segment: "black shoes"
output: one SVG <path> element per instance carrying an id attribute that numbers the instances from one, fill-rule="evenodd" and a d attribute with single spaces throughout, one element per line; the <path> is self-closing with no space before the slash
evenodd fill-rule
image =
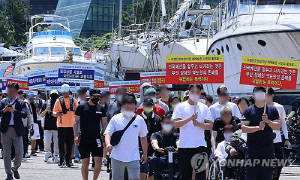
<path id="1" fill-rule="evenodd" d="M 12 171 L 14 175 L 14 176 L 16 179 L 20 179 L 20 175 L 19 175 L 18 171 L 14 171 L 12 168 Z"/>
<path id="2" fill-rule="evenodd" d="M 6 179 L 4 180 L 13 180 L 13 178 L 12 174 L 8 174 Z"/>
<path id="3" fill-rule="evenodd" d="M 67 167 L 69 167 L 69 168 L 73 166 L 73 163 L 67 163 Z"/>

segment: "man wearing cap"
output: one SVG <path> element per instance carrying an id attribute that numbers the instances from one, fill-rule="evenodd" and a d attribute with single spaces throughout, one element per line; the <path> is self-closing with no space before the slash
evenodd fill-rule
<path id="1" fill-rule="evenodd" d="M 143 102 L 145 98 L 145 91 L 152 86 L 151 85 L 151 84 L 146 82 L 144 83 L 140 86 L 140 96 L 137 100 L 136 108 L 137 106 L 137 108 L 140 107 Z"/>
<path id="2" fill-rule="evenodd" d="M 150 138 L 152 134 L 161 130 L 161 118 L 153 112 L 155 105 L 152 99 L 150 98 L 145 98 L 143 104 L 143 111 L 141 115 L 142 118 L 144 119 L 147 126 L 148 133 L 147 136 L 147 141 L 150 142 Z M 146 179 L 146 175 L 148 171 L 148 162 L 141 164 L 140 170 L 140 173 L 141 179 Z M 149 143 L 148 148 L 148 157 L 152 156 L 154 152 L 154 151 L 151 145 Z M 140 145 L 140 150 L 142 150 L 142 148 Z"/>
<path id="3" fill-rule="evenodd" d="M 54 147 L 54 155 L 53 159 L 55 163 L 59 163 L 59 159 L 58 157 L 59 153 L 58 142 L 57 121 L 57 117 L 53 117 L 53 110 L 55 103 L 59 96 L 57 90 L 52 90 L 50 93 L 50 99 L 49 99 L 43 104 L 42 109 L 41 117 L 45 120 L 43 121 L 42 122 L 42 126 L 44 130 L 44 138 L 45 150 L 46 152 L 44 157 L 44 161 L 47 162 L 51 153 L 51 147 L 52 139 L 53 137 Z"/>
<path id="4" fill-rule="evenodd" d="M 217 90 L 218 98 L 218 102 L 217 102 L 209 107 L 209 109 L 211 113 L 212 120 L 216 120 L 215 119 L 220 117 L 221 116 L 220 112 L 223 107 L 230 107 L 232 110 L 232 116 L 234 116 L 238 118 L 239 119 L 241 119 L 241 115 L 239 110 L 236 104 L 229 102 L 229 95 L 230 93 L 228 89 L 225 85 L 220 85 Z M 216 146 L 216 142 L 215 138 L 217 135 L 217 131 L 213 129 L 212 131 L 211 142 L 213 152 L 215 152 Z"/>
<path id="5" fill-rule="evenodd" d="M 169 112 L 169 106 L 167 104 L 170 104 L 168 103 L 166 104 L 166 103 L 161 100 L 163 99 L 157 99 L 157 94 L 161 94 L 160 91 L 155 90 L 153 87 L 150 88 L 145 91 L 145 97 L 147 98 L 151 98 L 155 104 L 156 104 L 162 107 L 165 111 L 165 113 Z M 165 88 L 163 88 L 164 90 L 162 92 L 166 93 L 165 90 Z M 168 98 L 169 100 L 169 95 Z"/>
<path id="6" fill-rule="evenodd" d="M 78 148 L 80 152 L 82 160 L 82 167 L 81 171 L 83 180 L 88 180 L 88 173 L 89 169 L 88 168 L 90 161 L 90 155 L 91 153 L 95 163 L 94 170 L 94 179 L 98 179 L 101 170 L 101 166 L 103 154 L 103 145 L 101 139 L 101 134 L 100 123 L 105 131 L 107 125 L 107 121 L 105 109 L 99 104 L 100 94 L 100 90 L 96 89 L 92 89 L 89 91 L 90 99 L 88 102 L 81 104 L 77 107 L 75 115 L 74 132 L 74 140 L 75 144 L 79 146 Z M 78 136 L 78 124 L 80 121 L 80 139 Z"/>
<path id="7" fill-rule="evenodd" d="M 155 89 L 151 87 L 152 88 L 148 88 L 145 92 L 145 97 L 148 98 L 152 99 L 153 102 L 156 102 L 156 98 L 155 97 L 156 91 Z M 154 109 L 153 107 L 153 112 L 159 116 L 161 117 L 166 114 L 166 112 L 163 107 L 158 104 L 155 104 Z M 141 113 L 142 115 L 143 109 L 143 103 L 138 109 L 137 107 L 136 113 L 140 115 Z M 164 103 L 160 101 L 159 101 L 157 102 Z"/>
<path id="8" fill-rule="evenodd" d="M 59 166 L 63 165 L 65 160 L 67 166 L 70 167 L 72 166 L 71 161 L 71 157 L 74 140 L 74 134 L 73 130 L 74 120 L 75 111 L 77 107 L 78 103 L 76 99 L 75 99 L 69 94 L 70 90 L 70 88 L 68 84 L 63 84 L 61 88 L 61 92 L 62 96 L 58 98 L 58 99 L 55 103 L 53 110 L 53 113 L 54 117 L 57 117 L 58 137 L 60 160 Z"/>
<path id="9" fill-rule="evenodd" d="M 117 88 L 116 91 L 115 97 L 115 101 L 111 102 L 108 107 L 107 114 L 107 121 L 109 122 L 112 117 L 114 116 L 115 112 L 116 111 L 121 108 L 122 99 L 125 94 L 126 96 L 127 91 L 125 87 L 123 86 L 121 86 Z"/>
<path id="10" fill-rule="evenodd" d="M 255 100 L 255 104 L 248 107 L 243 113 L 244 119 L 242 119 L 242 129 L 243 133 L 247 133 L 247 138 L 246 149 L 247 147 L 246 156 L 246 174 L 245 179 L 248 180 L 258 180 L 256 179 L 271 180 L 272 178 L 273 170 L 272 163 L 264 163 L 265 161 L 271 162 L 274 157 L 274 153 L 273 138 L 274 140 L 273 130 L 280 130 L 279 114 L 276 108 L 272 105 L 266 104 L 265 108 L 265 93 L 266 91 L 264 87 L 255 87 L 253 90 L 253 96 Z"/>

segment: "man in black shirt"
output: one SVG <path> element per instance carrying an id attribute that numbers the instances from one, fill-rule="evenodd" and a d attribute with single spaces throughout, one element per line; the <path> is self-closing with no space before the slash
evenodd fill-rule
<path id="1" fill-rule="evenodd" d="M 88 179 L 88 168 L 90 160 L 90 153 L 94 159 L 95 164 L 94 171 L 94 179 L 97 179 L 100 173 L 103 154 L 103 145 L 101 141 L 101 137 L 100 120 L 104 131 L 107 125 L 107 120 L 105 111 L 103 107 L 99 104 L 100 94 L 100 90 L 96 89 L 91 89 L 89 92 L 90 96 L 90 100 L 88 102 L 80 104 L 77 108 L 75 113 L 74 134 L 75 139 L 74 140 L 76 145 L 79 145 L 78 149 L 79 149 L 81 155 L 82 161 L 82 171 L 81 169 L 83 179 L 86 180 Z M 78 136 L 78 124 L 80 121 L 80 139 Z"/>
<path id="2" fill-rule="evenodd" d="M 161 130 L 161 118 L 156 114 L 153 111 L 155 105 L 153 100 L 150 98 L 146 98 L 143 102 L 143 111 L 141 115 L 140 116 L 144 119 L 147 126 L 148 134 L 147 133 L 147 138 L 148 142 L 150 142 L 150 138 L 152 134 Z M 140 171 L 141 180 L 142 179 L 146 179 L 146 175 L 148 171 L 148 163 L 143 163 L 145 164 L 141 164 Z M 148 157 L 153 155 L 154 151 L 151 145 L 148 145 Z M 141 146 L 140 144 L 140 148 L 141 150 Z"/>
<path id="3" fill-rule="evenodd" d="M 46 152 L 44 157 L 44 161 L 47 162 L 51 153 L 51 147 L 50 149 L 53 137 L 54 147 L 54 155 L 53 159 L 55 163 L 59 163 L 59 159 L 58 157 L 59 153 L 58 142 L 57 121 L 57 117 L 54 117 L 52 113 L 53 111 L 54 105 L 59 96 L 57 90 L 52 90 L 50 93 L 50 99 L 49 99 L 43 104 L 42 109 L 41 117 L 44 118 L 44 123 L 42 123 L 42 126 L 44 130 L 44 140 L 45 150 Z"/>
<path id="4" fill-rule="evenodd" d="M 273 170 L 270 162 L 269 164 L 261 163 L 264 161 L 269 161 L 274 158 L 274 153 L 273 140 L 275 136 L 273 134 L 273 130 L 280 130 L 279 115 L 277 110 L 275 106 L 265 104 L 265 94 L 266 90 L 262 87 L 255 87 L 253 90 L 253 96 L 255 100 L 255 104 L 248 107 L 243 114 L 244 118 L 242 122 L 242 131 L 247 134 L 246 166 L 246 180 L 271 180 Z M 264 108 L 267 110 L 264 113 Z"/>
<path id="5" fill-rule="evenodd" d="M 160 180 L 162 179 L 162 175 L 161 170 L 163 169 L 167 169 L 168 167 L 168 161 L 167 152 L 164 151 L 164 148 L 168 147 L 172 147 L 177 148 L 177 146 L 179 142 L 179 134 L 175 133 L 173 125 L 174 122 L 171 118 L 171 114 L 167 115 L 164 116 L 161 124 L 162 130 L 158 132 L 153 133 L 151 136 L 151 142 L 152 146 L 155 151 L 155 156 L 152 157 L 149 161 L 150 166 L 152 170 L 154 173 L 155 179 Z M 175 169 L 178 169 L 177 164 L 177 156 L 174 155 L 173 160 L 175 167 Z M 151 171 L 149 175 L 150 177 L 151 173 Z"/>

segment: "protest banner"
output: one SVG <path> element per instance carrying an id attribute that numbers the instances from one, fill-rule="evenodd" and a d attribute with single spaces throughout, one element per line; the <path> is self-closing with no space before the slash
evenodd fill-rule
<path id="1" fill-rule="evenodd" d="M 58 76 L 58 81 L 63 82 L 83 83 L 93 83 L 94 79 L 94 67 L 92 66 L 71 65 L 64 64 L 61 64 L 59 65 Z"/>
<path id="2" fill-rule="evenodd" d="M 151 84 L 152 85 L 161 85 L 166 84 L 166 72 L 164 71 L 160 72 L 141 72 L 140 75 L 140 83 L 142 84 L 146 82 Z"/>
<path id="3" fill-rule="evenodd" d="M 32 90 L 45 90 L 46 86 L 46 80 L 45 75 L 46 71 L 33 71 L 35 72 L 31 72 L 27 74 L 26 75 L 27 79 L 28 77 L 28 81 L 29 89 Z"/>
<path id="4" fill-rule="evenodd" d="M 58 80 L 58 72 L 59 70 L 55 69 L 57 70 L 52 70 L 46 71 L 45 75 L 46 83 L 46 89 L 47 91 L 56 90 L 60 91 L 61 86 L 64 84 L 69 84 L 71 92 L 75 92 L 77 87 L 80 87 L 80 84 L 78 83 L 66 82 L 62 82 Z"/>
<path id="5" fill-rule="evenodd" d="M 9 75 L 7 76 L 6 87 L 7 85 L 8 84 L 13 83 L 17 83 L 19 85 L 19 89 L 22 90 L 29 91 L 29 88 L 28 81 L 27 77 L 22 77 L 14 75 Z"/>
<path id="6" fill-rule="evenodd" d="M 105 84 L 105 78 L 102 76 L 96 76 L 95 74 L 94 81 L 94 88 L 101 89 L 99 88 L 104 88 Z"/>
<path id="7" fill-rule="evenodd" d="M 256 86 L 271 87 L 285 89 L 296 89 L 296 85 L 298 72 L 299 62 L 291 60 L 284 60 L 272 59 L 244 56 L 242 61 L 240 81 L 240 84 L 252 85 Z"/>
<path id="8" fill-rule="evenodd" d="M 224 83 L 224 61 L 223 55 L 171 55 L 167 56 L 166 67 L 166 84 L 197 84 L 202 83 L 200 84 L 213 83 Z"/>
<path id="9" fill-rule="evenodd" d="M 118 81 L 110 82 L 109 85 L 109 91 L 111 95 L 115 95 L 116 91 L 117 88 L 121 86 L 123 86 L 128 90 L 126 91 L 131 91 L 131 92 L 136 94 L 140 92 L 140 81 L 138 80 L 136 81 Z"/>

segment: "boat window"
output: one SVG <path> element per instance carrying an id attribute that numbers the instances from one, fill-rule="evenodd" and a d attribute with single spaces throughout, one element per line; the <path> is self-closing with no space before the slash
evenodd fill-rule
<path id="1" fill-rule="evenodd" d="M 78 48 L 67 47 L 66 49 L 68 50 L 66 51 L 71 50 L 72 51 L 74 56 L 82 56 L 81 52 L 82 51 Z"/>
<path id="2" fill-rule="evenodd" d="M 66 55 L 64 47 L 51 47 L 51 56 L 65 56 Z"/>
<path id="3" fill-rule="evenodd" d="M 47 47 L 38 47 L 34 48 L 34 55 L 37 56 L 48 56 L 49 54 L 49 48 Z"/>

